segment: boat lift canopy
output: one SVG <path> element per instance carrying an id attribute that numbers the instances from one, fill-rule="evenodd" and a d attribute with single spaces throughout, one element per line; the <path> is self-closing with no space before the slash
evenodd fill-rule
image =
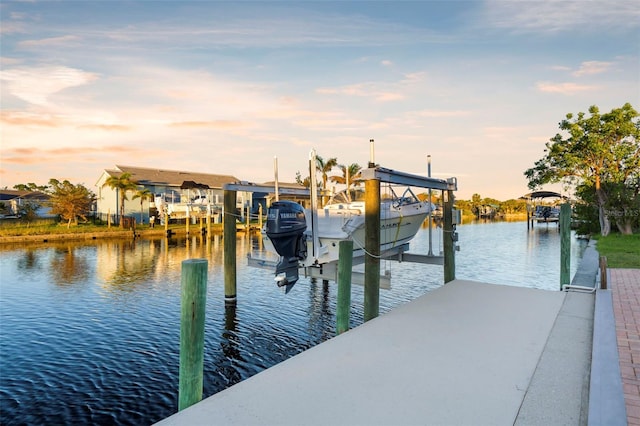
<path id="1" fill-rule="evenodd" d="M 410 186 L 417 187 L 440 190 L 446 190 L 457 191 L 457 178 L 450 178 L 446 180 L 422 176 L 394 170 L 382 167 L 376 167 L 362 170 L 362 177 L 364 180 L 377 179 L 382 182 Z"/>
<path id="2" fill-rule="evenodd" d="M 457 178 L 439 179 L 402 172 L 378 166 L 362 170 L 362 180 L 377 179 L 382 182 L 409 186 L 440 190 L 446 190 L 457 191 Z M 259 184 L 243 181 L 223 185 L 224 190 L 252 192 L 276 193 L 276 185 Z M 281 194 L 287 195 L 310 196 L 310 189 L 304 187 L 278 186 L 277 191 Z M 326 190 L 324 191 L 319 191 L 319 195 L 328 196 L 332 194 Z"/>

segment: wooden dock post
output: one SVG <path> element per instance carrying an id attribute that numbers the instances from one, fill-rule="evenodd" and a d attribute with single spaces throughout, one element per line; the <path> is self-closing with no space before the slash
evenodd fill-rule
<path id="1" fill-rule="evenodd" d="M 237 192 L 232 190 L 224 190 L 223 244 L 225 292 L 225 303 L 236 303 L 236 223 L 236 218 L 235 211 Z"/>
<path id="2" fill-rule="evenodd" d="M 208 263 L 206 259 L 189 259 L 182 262 L 181 289 L 181 316 L 180 349 L 179 382 L 178 410 L 182 410 L 202 400 L 203 386 L 204 337 L 207 279 L 207 271 Z"/>
<path id="3" fill-rule="evenodd" d="M 560 278 L 560 288 L 562 291 L 562 285 L 570 285 L 570 263 L 571 243 L 570 239 L 571 217 L 571 207 L 569 203 L 565 203 L 561 205 L 559 223 L 561 238 L 561 245 L 560 249 L 561 253 Z"/>
<path id="4" fill-rule="evenodd" d="M 353 256 L 353 241 L 349 240 L 344 240 L 339 242 L 338 274 L 337 278 L 338 282 L 336 316 L 336 331 L 338 335 L 349 330 L 351 299 L 351 283 Z"/>
<path id="5" fill-rule="evenodd" d="M 605 256 L 600 256 L 599 258 L 600 280 L 600 288 L 605 290 L 608 288 L 607 271 L 607 257 Z"/>
<path id="6" fill-rule="evenodd" d="M 443 190 L 444 205 L 443 218 L 443 240 L 444 262 L 444 282 L 445 284 L 451 281 L 455 280 L 455 225 L 453 222 L 453 216 L 454 198 L 453 191 L 449 190 Z"/>
<path id="7" fill-rule="evenodd" d="M 380 228 L 381 224 L 380 211 L 380 179 L 368 179 L 365 182 L 365 266 L 364 302 L 364 320 L 365 322 L 378 316 L 379 312 L 380 267 Z"/>

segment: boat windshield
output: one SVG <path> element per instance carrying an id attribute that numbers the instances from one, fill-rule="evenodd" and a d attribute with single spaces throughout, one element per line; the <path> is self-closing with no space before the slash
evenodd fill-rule
<path id="1" fill-rule="evenodd" d="M 343 190 L 333 195 L 327 204 L 344 204 L 356 202 L 365 202 L 365 192 L 363 188 L 351 188 L 348 190 Z M 411 190 L 410 188 L 406 188 L 401 196 L 397 195 L 393 188 L 389 188 L 390 192 L 385 191 L 381 196 L 382 200 L 391 200 L 398 204 L 410 204 L 419 202 L 419 200 Z"/>
<path id="2" fill-rule="evenodd" d="M 365 191 L 361 188 L 351 188 L 348 190 L 344 190 L 337 193 L 332 196 L 328 204 L 339 204 L 356 202 L 365 200 Z"/>

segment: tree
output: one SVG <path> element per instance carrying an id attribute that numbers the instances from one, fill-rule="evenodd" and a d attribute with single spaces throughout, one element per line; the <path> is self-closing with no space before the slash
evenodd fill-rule
<path id="1" fill-rule="evenodd" d="M 558 133 L 546 143 L 545 156 L 536 162 L 534 166 L 524 172 L 529 182 L 529 188 L 535 189 L 544 184 L 565 181 L 593 187 L 597 204 L 601 234 L 605 236 L 609 234 L 611 227 L 610 215 L 607 210 L 612 208 L 611 202 L 615 203 L 615 199 L 610 199 L 613 194 L 612 188 L 621 186 L 627 190 L 640 178 L 640 123 L 638 119 L 638 112 L 628 102 L 621 107 L 601 115 L 597 106 L 589 107 L 590 117 L 581 111 L 575 118 L 570 112 L 559 124 L 560 129 L 565 132 L 566 137 Z M 627 227 L 622 227 L 623 233 L 628 231 Z"/>
<path id="2" fill-rule="evenodd" d="M 147 188 L 143 188 L 141 189 L 137 189 L 135 193 L 132 198 L 132 200 L 134 200 L 138 198 L 140 198 L 140 215 L 141 213 L 140 220 L 142 224 L 143 216 L 143 204 L 144 200 L 148 199 L 150 201 L 154 199 L 154 194 Z"/>
<path id="3" fill-rule="evenodd" d="M 306 188 L 310 188 L 311 184 L 311 180 L 309 176 L 308 176 L 303 179 L 301 174 L 300 171 L 297 171 L 296 174 L 296 182 L 300 185 L 304 186 Z"/>
<path id="4" fill-rule="evenodd" d="M 49 190 L 49 185 L 36 185 L 35 183 L 31 182 L 30 183 L 24 184 L 17 184 L 12 187 L 16 190 L 20 190 L 33 192 L 37 191 L 46 192 Z"/>
<path id="5" fill-rule="evenodd" d="M 21 221 L 27 224 L 28 228 L 34 220 L 35 221 L 38 216 L 37 212 L 41 206 L 38 202 L 32 201 L 24 201 L 18 208 L 18 215 Z"/>
<path id="6" fill-rule="evenodd" d="M 342 171 L 342 176 L 338 175 L 330 176 L 328 179 L 335 183 L 347 185 L 347 189 L 352 186 L 358 186 L 362 183 L 361 172 L 362 168 L 358 163 L 353 163 L 349 165 L 338 165 L 338 168 Z M 348 186 L 347 183 L 347 173 L 348 175 Z"/>
<path id="7" fill-rule="evenodd" d="M 327 188 L 328 175 L 334 167 L 338 166 L 337 159 L 335 157 L 324 160 L 320 155 L 316 156 L 317 170 L 321 172 L 322 185 L 322 189 L 326 190 Z"/>
<path id="8" fill-rule="evenodd" d="M 131 180 L 131 173 L 125 172 L 118 176 L 112 176 L 108 177 L 102 187 L 108 186 L 113 189 L 118 193 L 120 205 L 119 210 L 119 221 L 120 227 L 124 227 L 124 222 L 122 219 L 124 216 L 124 204 L 125 200 L 128 200 L 127 196 L 127 192 L 137 189 L 137 184 Z"/>
<path id="9" fill-rule="evenodd" d="M 67 227 L 70 227 L 72 221 L 77 223 L 79 217 L 86 221 L 86 217 L 91 210 L 92 205 L 96 198 L 94 194 L 81 184 L 74 185 L 67 180 L 60 182 L 55 179 L 51 179 L 49 183 L 51 190 L 50 196 L 51 212 L 59 215 L 65 220 L 67 220 Z"/>

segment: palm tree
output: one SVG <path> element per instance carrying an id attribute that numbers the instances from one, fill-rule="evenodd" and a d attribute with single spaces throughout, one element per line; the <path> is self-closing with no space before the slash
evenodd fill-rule
<path id="1" fill-rule="evenodd" d="M 326 192 L 327 186 L 327 182 L 329 178 L 328 174 L 333 168 L 337 166 L 337 158 L 333 157 L 325 161 L 321 156 L 316 156 L 316 168 L 321 172 L 322 186 L 322 190 Z M 322 204 L 325 205 L 328 200 L 328 196 L 322 196 Z"/>
<path id="2" fill-rule="evenodd" d="M 322 190 L 326 190 L 327 187 L 328 173 L 330 173 L 332 169 L 338 165 L 337 158 L 333 157 L 325 161 L 320 155 L 316 156 L 317 169 L 321 172 L 322 182 Z"/>
<path id="3" fill-rule="evenodd" d="M 113 189 L 115 189 L 117 193 L 119 193 L 120 208 L 119 219 L 120 227 L 124 227 L 124 222 L 121 220 L 124 216 L 124 204 L 125 200 L 128 200 L 126 192 L 137 189 L 137 184 L 131 180 L 131 174 L 127 172 L 123 172 L 120 176 L 112 176 L 108 177 L 102 187 L 108 186 Z"/>
<path id="4" fill-rule="evenodd" d="M 142 224 L 143 218 L 143 204 L 144 200 L 148 199 L 150 201 L 154 199 L 154 194 L 147 188 L 143 188 L 141 189 L 137 189 L 135 193 L 132 198 L 132 200 L 134 200 L 138 198 L 140 198 L 140 220 Z"/>
<path id="5" fill-rule="evenodd" d="M 347 166 L 345 165 L 338 165 L 338 168 L 342 171 L 342 176 L 330 176 L 329 179 L 334 183 L 347 185 L 347 179 L 348 181 L 348 187 L 355 186 L 359 186 L 362 181 L 361 174 L 362 167 L 358 163 L 353 163 Z"/>

